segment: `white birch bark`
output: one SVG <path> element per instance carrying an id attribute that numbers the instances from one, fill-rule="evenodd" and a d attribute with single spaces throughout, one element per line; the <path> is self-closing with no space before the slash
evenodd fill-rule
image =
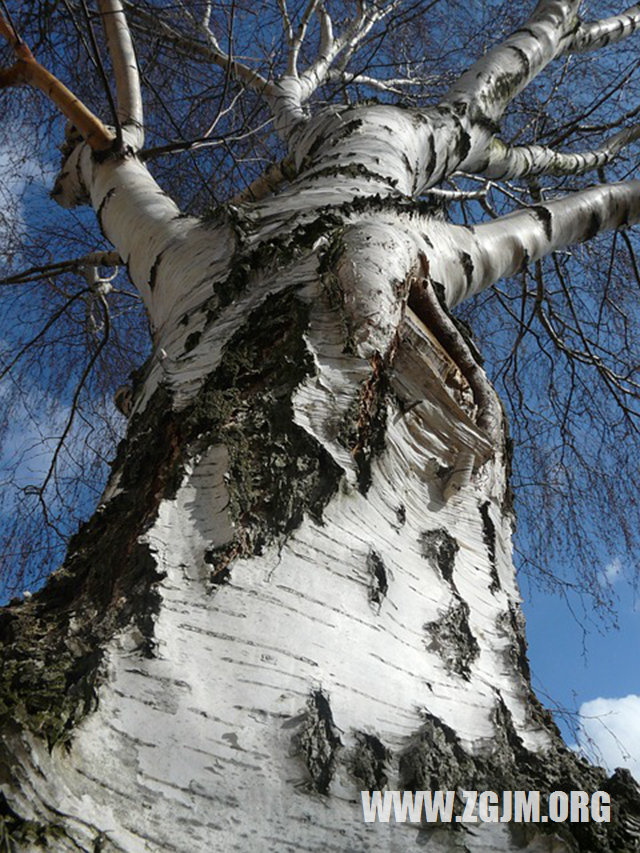
<path id="1" fill-rule="evenodd" d="M 637 183 L 595 188 L 470 230 L 419 215 L 410 199 L 482 152 L 487 137 L 451 103 L 469 95 L 491 117 L 506 105 L 491 91 L 497 70 L 513 77 L 508 98 L 559 51 L 577 3 L 541 2 L 530 27 L 479 63 L 477 85 L 466 75 L 443 106 L 419 112 L 384 105 L 328 110 L 285 127 L 300 174 L 282 194 L 250 205 L 228 206 L 209 224 L 182 215 L 133 153 L 98 161 L 83 144 L 69 157 L 56 194 L 65 205 L 87 198 L 145 302 L 154 329 L 154 356 L 136 392 L 126 454 L 119 458 L 96 516 L 71 547 L 68 566 L 47 590 L 8 610 L 2 636 L 39 638 L 32 665 L 18 655 L 7 670 L 16 723 L 4 729 L 0 743 L 3 791 L 26 839 L 32 820 L 57 851 L 269 851 L 274 850 L 403 851 L 416 842 L 436 851 L 511 851 L 521 844 L 507 824 L 479 824 L 459 832 L 396 824 L 363 824 L 360 789 L 504 787 L 601 786 L 606 776 L 570 755 L 530 690 L 519 595 L 511 555 L 512 518 L 508 485 L 505 427 L 498 401 L 446 309 L 533 259 L 602 230 L 637 221 Z M 31 707 L 23 669 L 37 685 L 45 662 L 65 687 L 50 686 L 44 709 Z M 525 850 L 576 850 L 571 835 L 546 834 L 533 826 Z M 268 94 L 288 101 L 280 115 L 293 118 L 304 102 L 293 75 Z M 531 50 L 531 71 L 521 75 L 519 50 Z"/>

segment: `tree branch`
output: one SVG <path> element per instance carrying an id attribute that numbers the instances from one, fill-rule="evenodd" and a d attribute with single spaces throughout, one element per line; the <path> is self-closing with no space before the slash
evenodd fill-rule
<path id="1" fill-rule="evenodd" d="M 617 43 L 633 34 L 640 26 L 640 4 L 635 4 L 619 15 L 593 22 L 580 24 L 572 39 L 565 47 L 563 53 L 578 53 L 596 50 L 611 44 Z"/>
<path id="2" fill-rule="evenodd" d="M 136 148 L 140 148 L 144 141 L 144 123 L 141 90 L 137 62 L 125 14 L 120 0 L 99 0 L 99 6 L 114 72 L 117 98 L 117 116 L 122 125 L 128 127 L 133 133 Z"/>
<path id="3" fill-rule="evenodd" d="M 541 0 L 526 24 L 486 54 L 458 79 L 443 101 L 462 111 L 469 111 L 475 119 L 480 117 L 494 125 L 499 121 L 510 101 L 530 83 L 553 59 L 564 51 L 566 42 L 572 35 L 580 0 Z"/>
<path id="4" fill-rule="evenodd" d="M 27 84 L 40 90 L 76 128 L 93 151 L 104 152 L 112 148 L 115 138 L 98 117 L 93 114 L 66 86 L 36 60 L 28 47 L 0 13 L 0 33 L 10 44 L 17 58 L 16 62 L 11 68 L 0 73 L 0 86 Z"/>
<path id="5" fill-rule="evenodd" d="M 90 266 L 102 266 L 106 267 L 123 265 L 123 262 L 117 252 L 109 251 L 96 251 L 81 257 L 29 268 L 13 275 L 0 279 L 0 286 L 15 285 L 30 283 L 55 276 L 65 272 L 77 271 Z"/>
<path id="6" fill-rule="evenodd" d="M 400 4 L 400 0 L 392 0 L 385 5 L 371 6 L 359 4 L 357 17 L 348 24 L 341 35 L 334 38 L 330 19 L 325 9 L 321 6 L 321 23 L 324 35 L 321 39 L 319 54 L 316 59 L 301 76 L 305 84 L 305 91 L 303 97 L 303 103 L 310 98 L 313 93 L 327 78 L 330 68 L 337 58 L 343 53 L 342 64 L 344 69 L 350 57 L 375 24 L 387 16 Z"/>
<path id="7" fill-rule="evenodd" d="M 432 222 L 427 229 L 427 238 L 439 248 L 429 256 L 432 279 L 445 283 L 447 304 L 451 307 L 489 287 L 500 279 L 514 274 L 524 266 L 567 246 L 590 239 L 600 232 L 625 227 L 640 221 L 640 180 L 600 185 L 560 199 L 538 205 L 471 228 Z"/>
<path id="8" fill-rule="evenodd" d="M 205 43 L 180 33 L 160 18 L 158 14 L 147 12 L 138 4 L 130 2 L 125 2 L 128 16 L 133 21 L 184 51 L 190 56 L 197 56 L 226 70 L 230 70 L 233 77 L 249 89 L 265 95 L 274 93 L 273 84 L 269 82 L 258 72 L 246 65 L 232 58 L 222 50 L 210 29 L 194 18 L 194 24 L 203 35 Z"/>
<path id="9" fill-rule="evenodd" d="M 640 138 L 640 125 L 635 125 L 616 134 L 596 149 L 575 153 L 558 152 L 551 148 L 537 145 L 508 146 L 496 137 L 491 142 L 486 153 L 488 159 L 474 168 L 475 172 L 493 179 L 510 179 L 527 176 L 542 175 L 553 176 L 580 175 L 603 167 L 613 161 L 623 148 Z"/>

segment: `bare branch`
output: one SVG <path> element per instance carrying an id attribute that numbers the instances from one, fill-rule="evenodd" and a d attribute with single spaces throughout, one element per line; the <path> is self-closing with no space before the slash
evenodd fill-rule
<path id="1" fill-rule="evenodd" d="M 481 117 L 494 124 L 498 122 L 511 100 L 529 84 L 553 59 L 564 51 L 567 39 L 571 38 L 576 14 L 581 0 L 541 0 L 525 25 L 510 36 L 501 44 L 489 51 L 458 79 L 443 101 L 459 109 L 471 110 L 474 117 Z"/>
<path id="2" fill-rule="evenodd" d="M 223 51 L 210 29 L 194 18 L 194 24 L 206 41 L 202 42 L 180 33 L 154 13 L 148 12 L 137 3 L 125 2 L 129 19 L 190 55 L 199 57 L 231 72 L 232 76 L 248 88 L 265 95 L 274 94 L 273 84 L 269 82 L 258 72 L 231 57 Z"/>
<path id="3" fill-rule="evenodd" d="M 32 267 L 10 276 L 0 279 L 0 286 L 26 284 L 54 276 L 64 272 L 78 271 L 90 266 L 119 266 L 123 263 L 119 255 L 114 251 L 94 252 L 81 257 L 52 263 L 45 265 Z"/>
<path id="4" fill-rule="evenodd" d="M 293 44 L 294 38 L 293 29 L 288 11 L 286 0 L 278 0 L 278 4 L 281 13 L 286 41 L 290 48 Z M 292 67 L 290 63 L 289 69 L 289 73 L 293 73 Z"/>
<path id="5" fill-rule="evenodd" d="M 640 4 L 635 4 L 619 15 L 589 23 L 582 23 L 569 43 L 564 49 L 564 53 L 578 53 L 596 50 L 611 44 L 617 43 L 633 34 L 640 26 Z"/>
<path id="6" fill-rule="evenodd" d="M 412 77 L 376 78 L 360 73 L 352 73 L 342 72 L 336 69 L 328 71 L 328 79 L 340 82 L 346 85 L 357 84 L 365 85 L 378 90 L 400 95 L 405 94 L 405 88 L 413 86 L 423 86 L 430 81 L 423 77 Z"/>
<path id="7" fill-rule="evenodd" d="M 31 51 L 0 12 L 0 33 L 10 44 L 17 58 L 16 63 L 7 71 L 0 73 L 0 86 L 27 84 L 42 91 L 46 96 L 77 129 L 93 151 L 108 151 L 113 147 L 114 137 L 98 117 L 93 114 L 64 84 L 37 62 Z"/>
<path id="8" fill-rule="evenodd" d="M 305 90 L 302 102 L 306 101 L 321 84 L 327 79 L 331 66 L 341 54 L 341 66 L 344 70 L 349 59 L 375 24 L 386 17 L 400 5 L 401 0 L 391 0 L 386 5 L 374 6 L 368 6 L 364 4 L 358 4 L 358 16 L 348 24 L 343 33 L 334 38 L 333 33 L 328 30 L 330 20 L 324 24 L 327 34 L 321 42 L 319 55 L 313 63 L 300 75 L 305 84 Z M 323 14 L 328 19 L 328 15 L 324 9 Z"/>
<path id="9" fill-rule="evenodd" d="M 321 0 L 309 0 L 303 14 L 301 22 L 297 32 L 291 43 L 291 47 L 289 59 L 289 73 L 294 76 L 298 76 L 298 58 L 306 33 L 311 17 L 317 9 Z"/>
<path id="10" fill-rule="evenodd" d="M 480 292 L 504 277 L 511 276 L 525 265 L 549 255 L 554 251 L 591 238 L 602 231 L 625 227 L 640 221 L 640 180 L 600 185 L 566 197 L 532 207 L 471 228 L 431 223 L 427 230 L 429 238 L 439 248 L 429 259 L 434 280 L 446 282 L 448 304 L 452 306 Z"/>
<path id="11" fill-rule="evenodd" d="M 511 179 L 519 177 L 539 175 L 555 176 L 580 175 L 603 167 L 612 162 L 623 148 L 640 138 L 640 125 L 635 125 L 620 132 L 595 149 L 577 153 L 568 153 L 558 152 L 551 148 L 537 145 L 508 146 L 496 137 L 492 141 L 487 150 L 488 159 L 475 168 L 476 172 L 493 179 Z"/>

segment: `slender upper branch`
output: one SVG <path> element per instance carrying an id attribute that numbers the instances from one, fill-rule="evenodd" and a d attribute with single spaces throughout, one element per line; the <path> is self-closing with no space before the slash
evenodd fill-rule
<path id="1" fill-rule="evenodd" d="M 340 55 L 343 69 L 350 57 L 368 34 L 376 23 L 385 18 L 400 5 L 401 0 L 391 0 L 385 4 L 371 5 L 359 4 L 358 14 L 351 22 L 346 25 L 342 33 L 334 38 L 331 20 L 324 6 L 319 7 L 321 26 L 321 40 L 318 55 L 314 61 L 301 76 L 306 84 L 305 100 L 309 98 L 318 87 L 326 80 L 332 65 Z"/>
<path id="2" fill-rule="evenodd" d="M 142 98 L 138 68 L 134 49 L 126 19 L 120 0 L 99 0 L 99 5 L 114 71 L 117 97 L 117 111 L 118 119 L 123 126 L 127 126 L 132 131 L 137 131 L 137 148 L 142 147 L 144 140 L 144 127 Z"/>
<path id="3" fill-rule="evenodd" d="M 576 31 L 573 37 L 564 48 L 564 52 L 585 52 L 599 49 L 610 44 L 614 44 L 633 34 L 640 26 L 640 4 L 635 4 L 619 15 L 589 23 L 582 23 Z"/>
<path id="4" fill-rule="evenodd" d="M 291 74 L 297 75 L 298 71 L 298 61 L 299 55 L 306 33 L 311 17 L 317 10 L 321 0 L 309 0 L 303 14 L 301 22 L 297 32 L 291 43 L 289 66 Z"/>
<path id="5" fill-rule="evenodd" d="M 19 85 L 24 84 L 33 86 L 43 92 L 56 106 L 78 131 L 94 151 L 106 151 L 112 148 L 114 141 L 114 136 L 96 116 L 59 80 L 36 60 L 31 51 L 0 13 L 0 33 L 10 44 L 17 59 L 11 68 L 0 73 L 0 86 Z"/>
<path id="6" fill-rule="evenodd" d="M 190 56 L 199 57 L 226 70 L 230 70 L 232 75 L 246 87 L 265 94 L 272 92 L 273 86 L 257 71 L 229 56 L 220 46 L 208 26 L 193 17 L 193 21 L 204 41 L 193 38 L 179 32 L 160 17 L 158 13 L 153 13 L 132 2 L 124 2 L 130 20 L 146 30 L 156 34 Z"/>

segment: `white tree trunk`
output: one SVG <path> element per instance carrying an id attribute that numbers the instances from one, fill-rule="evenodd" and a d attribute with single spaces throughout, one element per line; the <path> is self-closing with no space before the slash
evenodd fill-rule
<path id="1" fill-rule="evenodd" d="M 362 823 L 361 789 L 598 789 L 606 778 L 567 751 L 530 690 L 523 625 L 511 556 L 507 444 L 500 408 L 470 349 L 434 292 L 451 306 L 535 252 L 537 257 L 590 229 L 592 205 L 577 213 L 570 229 L 560 203 L 512 218 L 501 244 L 493 224 L 484 232 L 446 226 L 414 212 L 408 198 L 474 155 L 469 140 L 484 137 L 446 105 L 423 115 L 383 106 L 330 111 L 292 133 L 297 164 L 306 163 L 304 174 L 288 191 L 266 202 L 223 210 L 210 224 L 183 217 L 134 156 L 97 162 L 85 146 L 73 153 L 57 193 L 67 203 L 87 195 L 146 302 L 154 329 L 154 355 L 139 381 L 129 433 L 98 512 L 72 543 L 67 564 L 43 592 L 3 613 L 1 627 L 6 650 L 1 694 L 13 722 L 2 733 L 3 776 L 15 849 L 35 850 L 38 833 L 57 851 L 403 851 L 418 841 L 437 851 L 624 849 L 623 821 L 583 828 L 584 847 L 573 826 L 548 831 L 493 823 L 460 830 Z M 601 214 L 598 228 L 621 220 L 617 216 Z M 635 203 L 615 198 L 632 218 Z"/>

